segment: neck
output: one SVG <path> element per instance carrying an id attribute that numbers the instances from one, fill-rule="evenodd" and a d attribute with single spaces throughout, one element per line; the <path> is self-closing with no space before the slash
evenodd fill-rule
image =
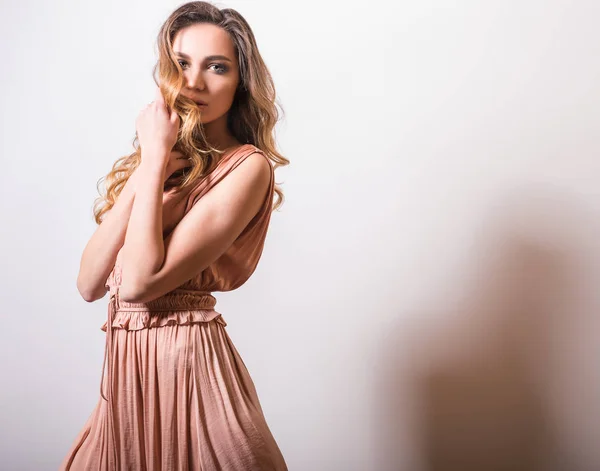
<path id="1" fill-rule="evenodd" d="M 227 127 L 227 114 L 224 114 L 223 116 L 204 125 L 204 129 L 207 141 L 211 146 L 219 150 L 223 150 L 241 145 L 241 144 L 229 131 Z"/>

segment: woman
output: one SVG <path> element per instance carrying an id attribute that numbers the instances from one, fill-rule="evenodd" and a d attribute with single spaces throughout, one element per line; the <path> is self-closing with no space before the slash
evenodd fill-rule
<path id="1" fill-rule="evenodd" d="M 274 169 L 290 162 L 276 151 L 272 132 L 278 117 L 272 79 L 258 51 L 252 30 L 239 13 L 231 9 L 220 10 L 207 2 L 190 2 L 176 9 L 162 26 L 158 38 L 159 59 L 154 71 L 158 87 L 155 100 L 142 111 L 136 120 L 135 152 L 117 161 L 108 175 L 106 196 L 98 199 L 94 214 L 99 226 L 84 250 L 77 282 L 81 295 L 90 303 L 110 292 L 108 319 L 103 326 L 107 341 L 98 403 L 59 468 L 63 470 L 287 470 L 286 463 L 268 427 L 249 373 L 226 331 L 224 318 L 215 309 L 214 291 L 230 291 L 242 285 L 254 271 L 261 256 L 271 213 L 284 199 L 274 182 Z M 280 199 L 272 206 L 275 192 Z"/>

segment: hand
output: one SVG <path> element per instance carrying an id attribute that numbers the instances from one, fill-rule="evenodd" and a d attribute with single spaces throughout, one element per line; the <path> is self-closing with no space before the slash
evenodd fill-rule
<path id="1" fill-rule="evenodd" d="M 137 136 L 143 153 L 142 156 L 144 160 L 151 159 L 158 159 L 162 156 L 168 159 L 161 162 L 154 162 L 158 166 L 166 167 L 170 158 L 169 153 L 177 141 L 178 132 L 180 124 L 180 118 L 176 112 L 168 110 L 162 94 L 158 86 L 156 90 L 155 100 L 144 108 L 140 113 L 136 121 L 136 126 Z"/>

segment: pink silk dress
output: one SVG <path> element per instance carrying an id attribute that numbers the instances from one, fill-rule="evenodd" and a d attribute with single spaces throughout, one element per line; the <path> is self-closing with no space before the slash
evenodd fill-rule
<path id="1" fill-rule="evenodd" d="M 120 275 L 119 254 L 106 283 L 110 293 L 107 320 L 101 328 L 106 334 L 106 347 L 98 402 L 61 464 L 60 470 L 91 471 L 101 470 L 188 471 L 286 471 L 288 466 L 266 422 L 254 384 L 244 363 L 225 329 L 227 324 L 220 313 L 215 310 L 216 300 L 212 292 L 233 290 L 245 283 L 255 270 L 262 253 L 270 218 L 274 191 L 274 174 L 272 164 L 270 191 L 258 213 L 224 254 L 208 267 L 178 288 L 148 303 L 128 303 L 119 298 Z M 247 157 L 255 152 L 268 157 L 254 145 L 245 144 L 224 153 L 217 165 L 210 173 L 188 189 L 163 199 L 167 234 L 199 199 Z"/>

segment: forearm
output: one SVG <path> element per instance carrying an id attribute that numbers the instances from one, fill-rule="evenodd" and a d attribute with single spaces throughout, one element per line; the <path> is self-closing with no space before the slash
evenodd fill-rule
<path id="1" fill-rule="evenodd" d="M 125 300 L 132 300 L 145 289 L 146 284 L 151 276 L 159 271 L 164 261 L 163 219 L 163 188 L 165 177 L 165 167 L 153 163 L 164 159 L 149 159 L 146 165 L 143 160 L 138 170 L 139 183 L 136 187 L 136 192 L 123 247 L 121 266 L 122 272 L 121 296 Z"/>
<path id="2" fill-rule="evenodd" d="M 104 216 L 103 220 L 90 239 L 83 252 L 80 264 L 80 268 L 77 280 L 77 288 L 83 298 L 90 302 L 102 297 L 106 294 L 105 282 L 113 268 L 119 251 L 123 245 L 135 195 L 137 178 L 135 170 L 126 183 L 113 206 Z"/>

